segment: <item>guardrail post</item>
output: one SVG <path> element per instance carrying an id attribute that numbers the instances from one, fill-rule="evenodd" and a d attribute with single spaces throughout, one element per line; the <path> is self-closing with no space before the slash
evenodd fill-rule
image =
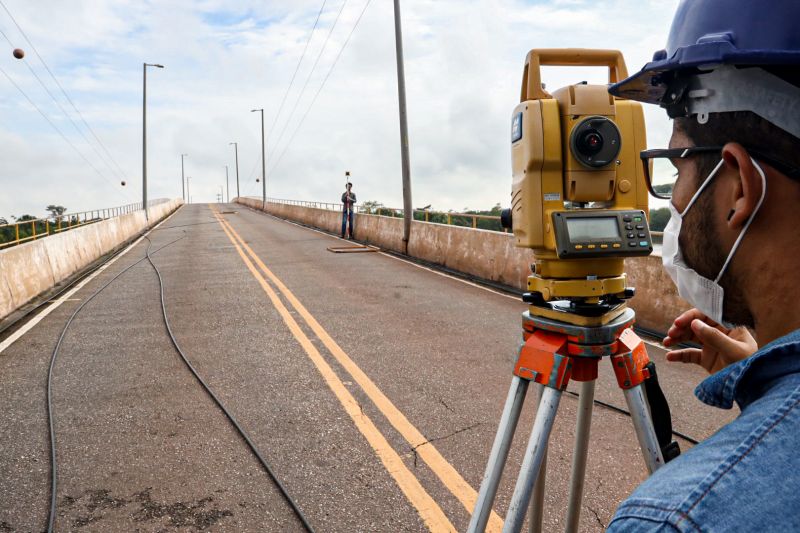
<path id="1" fill-rule="evenodd" d="M 18 242 L 19 240 L 19 224 L 16 224 L 15 227 L 15 241 Z"/>
<path id="2" fill-rule="evenodd" d="M 475 229 L 477 228 L 477 219 L 474 215 L 472 218 L 472 228 Z"/>
<path id="3" fill-rule="evenodd" d="M 32 234 L 33 240 L 36 240 L 36 222 L 34 219 L 32 222 L 31 220 L 32 228 Z"/>
<path id="4" fill-rule="evenodd" d="M 447 224 L 450 225 L 451 225 L 451 216 L 448 212 L 447 217 Z"/>

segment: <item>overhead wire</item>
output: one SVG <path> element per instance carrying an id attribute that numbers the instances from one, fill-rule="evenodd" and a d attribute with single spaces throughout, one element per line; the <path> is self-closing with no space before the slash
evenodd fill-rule
<path id="1" fill-rule="evenodd" d="M 292 87 L 302 62 L 305 56 L 312 38 L 317 26 L 324 8 L 326 4 L 327 0 L 323 0 L 323 1 L 310 33 L 306 42 L 304 48 L 288 86 L 284 94 L 277 113 L 273 122 L 268 131 L 271 133 L 274 129 L 277 123 L 288 95 Z"/>
<path id="2" fill-rule="evenodd" d="M 284 148 L 269 170 L 271 174 L 278 166 L 281 160 L 293 141 L 297 133 L 300 129 L 304 121 L 308 115 L 334 69 L 357 27 L 371 1 L 367 0 L 353 27 L 348 35 L 316 93 Z"/>
<path id="3" fill-rule="evenodd" d="M 81 158 L 88 165 L 103 179 L 108 180 L 109 178 L 99 171 L 95 165 L 89 161 L 86 157 L 69 139 L 27 94 L 10 76 L 5 70 L 0 67 L 0 71 L 8 80 L 39 113 L 62 138 Z M 127 200 L 129 200 L 128 196 L 120 191 L 112 181 L 113 189 Z"/>
<path id="4" fill-rule="evenodd" d="M 79 135 L 81 135 L 86 143 L 109 169 L 116 176 L 114 177 L 119 179 L 117 172 L 108 162 L 88 138 L 75 121 L 64 108 L 58 100 L 52 93 L 37 73 L 27 61 L 22 61 L 44 90 L 50 97 L 62 113 L 71 123 Z M 13 44 L 6 34 L 0 29 L 0 33 L 13 47 Z M 122 175 L 122 179 L 126 176 Z"/>
<path id="5" fill-rule="evenodd" d="M 286 130 L 291 122 L 291 120 L 302 98 L 314 72 L 326 48 L 330 38 L 346 5 L 347 5 L 348 0 L 344 0 L 331 27 L 312 67 L 297 98 L 293 107 L 286 120 L 274 145 L 277 148 Z"/>
<path id="6" fill-rule="evenodd" d="M 71 106 L 75 111 L 85 126 L 106 154 L 109 159 L 117 168 L 120 174 L 127 180 L 127 175 L 111 154 L 105 145 L 85 119 L 83 115 L 67 92 L 49 67 L 30 39 L 2 0 L 0 0 L 0 4 L 37 57 Z"/>

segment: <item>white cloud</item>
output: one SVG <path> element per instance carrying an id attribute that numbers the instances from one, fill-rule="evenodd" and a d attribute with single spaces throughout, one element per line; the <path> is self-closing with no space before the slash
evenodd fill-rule
<path id="1" fill-rule="evenodd" d="M 71 2 L 4 0 L 126 174 L 128 186 L 121 189 L 116 175 L 98 159 L 10 50 L 0 53 L 0 67 L 11 75 L 108 179 L 98 177 L 0 75 L 0 185 L 0 216 L 42 213 L 45 205 L 58 202 L 78 211 L 141 199 L 141 62 L 163 62 L 165 70 L 148 70 L 148 172 L 151 198 L 180 195 L 180 153 L 188 153 L 186 168 L 195 201 L 211 201 L 224 181 L 226 163 L 234 179 L 232 141 L 239 141 L 242 193 L 256 194 L 261 188 L 253 181 L 259 172 L 260 121 L 251 108 L 264 107 L 267 129 L 272 123 L 320 6 L 319 0 L 255 2 L 191 1 L 75 0 Z M 664 42 L 677 1 L 617 0 L 602 3 L 571 0 L 532 3 L 518 0 L 402 0 L 414 204 L 446 209 L 481 208 L 506 202 L 510 191 L 508 133 L 509 115 L 517 101 L 525 54 L 534 47 L 582 47 L 619 48 L 625 53 L 631 72 L 641 67 Z M 268 177 L 268 193 L 275 197 L 334 201 L 341 193 L 344 170 L 351 170 L 360 200 L 375 199 L 389 205 L 402 205 L 392 3 L 373 0 L 314 106 L 288 149 L 283 150 L 367 0 L 351 0 L 347 4 L 279 146 L 274 145 L 342 2 L 329 0 L 268 147 L 268 169 L 282 152 L 284 156 Z M 602 69 L 546 68 L 543 77 L 550 89 L 584 79 L 603 81 Z M 649 144 L 665 146 L 669 127 L 661 110 L 647 109 Z M 47 83 L 48 77 L 5 13 L 0 9 L 0 29 L 29 54 L 25 58 Z"/>

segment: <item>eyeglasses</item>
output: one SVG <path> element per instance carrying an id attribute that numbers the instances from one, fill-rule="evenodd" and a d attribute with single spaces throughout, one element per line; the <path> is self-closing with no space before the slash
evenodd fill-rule
<path id="1" fill-rule="evenodd" d="M 673 159 L 684 159 L 694 155 L 706 153 L 721 153 L 723 146 L 702 146 L 682 148 L 645 150 L 640 153 L 640 157 L 643 163 L 646 185 L 651 195 L 662 200 L 670 200 L 678 174 L 675 168 L 668 160 Z M 792 179 L 800 179 L 800 169 L 755 150 L 748 149 L 749 153 L 755 158 L 768 164 Z"/>

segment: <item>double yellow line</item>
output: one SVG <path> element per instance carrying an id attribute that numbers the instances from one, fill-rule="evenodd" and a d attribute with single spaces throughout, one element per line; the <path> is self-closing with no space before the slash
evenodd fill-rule
<path id="1" fill-rule="evenodd" d="M 391 424 L 405 439 L 454 496 L 461 502 L 468 512 L 472 512 L 477 498 L 477 493 L 445 459 L 438 451 L 340 347 L 286 286 L 269 269 L 233 228 L 217 211 L 211 209 L 250 272 L 259 283 L 291 332 L 305 351 L 359 430 L 364 436 L 408 500 L 416 509 L 430 531 L 456 531 L 440 507 L 425 490 L 376 426 L 362 411 L 358 403 L 304 332 L 265 277 L 266 276 L 322 342 L 326 348 L 365 393 Z M 485 531 L 500 532 L 503 524 L 499 516 L 493 511 Z"/>

